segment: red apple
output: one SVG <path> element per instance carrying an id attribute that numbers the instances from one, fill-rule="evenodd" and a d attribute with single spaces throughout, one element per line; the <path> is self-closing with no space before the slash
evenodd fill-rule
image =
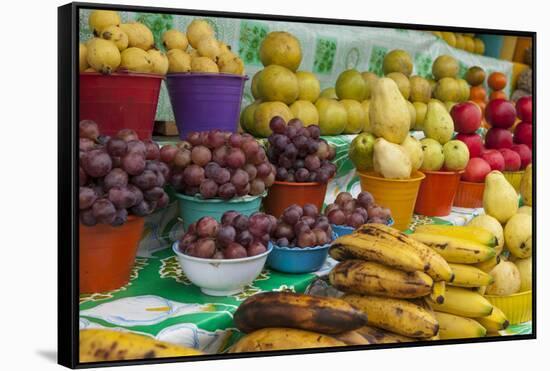
<path id="1" fill-rule="evenodd" d="M 460 133 L 456 135 L 456 139 L 460 140 L 466 144 L 469 150 L 470 158 L 480 157 L 481 153 L 483 149 L 483 141 L 482 137 L 478 134 L 466 134 Z"/>
<path id="2" fill-rule="evenodd" d="M 486 106 L 485 111 L 485 117 L 488 123 L 493 127 L 502 128 L 506 129 L 511 127 L 514 123 L 516 118 L 516 111 L 514 105 L 510 102 L 504 99 L 494 99 L 489 102 Z"/>
<path id="3" fill-rule="evenodd" d="M 510 148 L 513 143 L 513 135 L 509 130 L 500 128 L 492 128 L 487 131 L 485 139 L 485 144 L 488 149 L 493 149 Z"/>
<path id="4" fill-rule="evenodd" d="M 517 114 L 520 119 L 525 122 L 532 122 L 532 96 L 524 96 L 517 100 L 516 104 L 516 108 Z"/>
<path id="5" fill-rule="evenodd" d="M 504 159 L 505 165 L 505 171 L 516 171 L 520 169 L 521 165 L 521 159 L 519 155 L 519 154 L 512 150 L 507 148 L 504 148 L 499 150 L 499 151 L 502 155 Z"/>
<path id="6" fill-rule="evenodd" d="M 520 156 L 521 162 L 521 167 L 519 168 L 523 169 L 527 167 L 532 161 L 532 152 L 530 148 L 527 145 L 523 144 L 516 144 L 511 147 L 511 150 L 515 151 Z"/>
<path id="7" fill-rule="evenodd" d="M 491 170 L 494 170 L 503 171 L 505 167 L 505 163 L 503 155 L 498 151 L 496 150 L 487 150 L 483 152 L 482 151 L 481 158 L 488 162 L 491 168 Z"/>
<path id="8" fill-rule="evenodd" d="M 513 141 L 517 144 L 523 144 L 527 145 L 531 150 L 532 148 L 532 125 L 528 123 L 524 122 L 520 122 L 515 128 Z"/>
<path id="9" fill-rule="evenodd" d="M 454 122 L 454 127 L 457 132 L 466 134 L 473 133 L 479 128 L 481 124 L 482 114 L 480 109 L 475 103 L 469 102 L 464 102 L 462 103 L 455 104 L 452 108 L 450 113 Z"/>
<path id="10" fill-rule="evenodd" d="M 461 178 L 465 181 L 481 183 L 485 181 L 486 176 L 492 169 L 488 162 L 481 158 L 471 158 L 469 161 Z"/>

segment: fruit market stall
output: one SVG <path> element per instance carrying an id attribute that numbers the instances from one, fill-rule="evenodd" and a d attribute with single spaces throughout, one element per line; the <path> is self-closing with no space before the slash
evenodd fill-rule
<path id="1" fill-rule="evenodd" d="M 454 48 L 429 32 L 300 24 L 98 11 L 81 13 L 81 45 L 79 206 L 80 210 L 80 327 L 86 348 L 80 353 L 90 357 L 96 346 L 135 333 L 145 350 L 159 340 L 171 351 L 162 355 L 234 352 L 275 349 L 466 338 L 531 333 L 532 175 L 532 100 L 530 94 L 511 102 L 513 67 L 511 63 Z M 153 137 L 154 118 L 176 120 L 179 136 Z M 327 324 L 315 314 L 327 306 L 341 321 Z"/>

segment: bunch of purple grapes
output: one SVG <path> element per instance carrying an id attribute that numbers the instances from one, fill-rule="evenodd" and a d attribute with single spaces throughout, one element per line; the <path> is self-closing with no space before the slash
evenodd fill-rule
<path id="1" fill-rule="evenodd" d="M 259 212 L 254 213 L 248 217 L 235 211 L 228 211 L 223 214 L 220 223 L 211 217 L 204 217 L 191 224 L 185 234 L 180 240 L 178 246 L 181 252 L 191 256 L 210 259 L 238 259 L 258 255 L 267 251 L 267 246 L 270 239 L 270 234 L 275 228 L 277 221 L 275 217 Z"/>
<path id="2" fill-rule="evenodd" d="M 391 212 L 388 208 L 383 208 L 377 205 L 372 195 L 368 192 L 361 192 L 355 200 L 349 192 L 343 192 L 338 194 L 334 203 L 329 205 L 325 208 L 324 213 L 328 218 L 329 222 L 336 225 L 343 225 L 357 228 L 366 223 L 374 223 L 387 224 L 391 217 Z"/>
<path id="3" fill-rule="evenodd" d="M 226 200 L 239 196 L 252 195 L 259 195 L 272 185 L 275 179 L 275 167 L 270 164 L 264 150 L 256 140 L 249 134 L 239 134 L 215 130 L 207 132 L 195 132 L 189 133 L 185 140 L 175 145 L 167 145 L 162 147 L 160 151 L 160 159 L 171 167 L 170 183 L 177 191 L 192 196 L 199 194 L 205 199 L 218 198 Z"/>
<path id="4" fill-rule="evenodd" d="M 79 214 L 81 223 L 87 226 L 93 226 L 99 223 L 117 226 L 124 224 L 127 220 L 129 213 L 139 216 L 145 216 L 160 208 L 166 207 L 170 200 L 163 188 L 169 173 L 169 167 L 160 161 L 160 151 L 158 145 L 150 140 L 139 141 L 136 131 L 128 129 L 123 129 L 114 137 L 101 136 L 96 123 L 90 120 L 84 120 L 79 123 Z"/>
<path id="5" fill-rule="evenodd" d="M 318 208 L 312 204 L 306 204 L 302 207 L 298 205 L 294 204 L 284 210 L 272 234 L 272 238 L 277 246 L 290 247 L 310 247 L 328 244 L 332 241 L 332 228 L 327 217 L 319 214 Z"/>
<path id="6" fill-rule="evenodd" d="M 270 120 L 270 127 L 273 133 L 268 138 L 269 146 L 267 154 L 270 162 L 276 166 L 276 180 L 290 182 L 309 182 L 326 183 L 336 174 L 336 167 L 331 161 L 335 156 L 335 149 L 320 137 L 320 128 L 316 124 L 305 127 L 299 119 L 291 119 L 286 123 L 279 115 Z"/>

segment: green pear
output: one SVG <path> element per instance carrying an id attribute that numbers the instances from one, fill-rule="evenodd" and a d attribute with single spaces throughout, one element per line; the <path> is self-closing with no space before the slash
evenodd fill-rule
<path id="1" fill-rule="evenodd" d="M 361 74 L 357 70 L 351 69 L 343 72 L 338 76 L 335 87 L 336 93 L 339 99 L 352 99 L 357 101 L 361 101 L 365 99 L 367 88 L 364 80 Z"/>
<path id="2" fill-rule="evenodd" d="M 423 127 L 424 132 L 427 138 L 435 139 L 442 145 L 451 140 L 454 130 L 454 123 L 450 115 L 444 105 L 440 102 L 436 100 L 431 100 L 428 104 Z"/>
<path id="3" fill-rule="evenodd" d="M 417 139 L 409 135 L 401 145 L 405 150 L 409 156 L 411 163 L 413 172 L 419 169 L 423 163 L 424 155 L 421 142 Z"/>
<path id="4" fill-rule="evenodd" d="M 529 164 L 526 168 L 521 180 L 520 186 L 520 190 L 519 190 L 525 205 L 532 206 L 532 164 Z"/>
<path id="5" fill-rule="evenodd" d="M 468 163 L 470 157 L 468 148 L 465 143 L 459 140 L 451 140 L 443 145 L 443 151 L 445 159 L 444 166 L 446 170 L 453 171 L 457 171 L 465 169 Z"/>
<path id="6" fill-rule="evenodd" d="M 400 92 L 395 82 L 389 78 L 380 78 L 371 93 L 371 98 L 369 106 L 369 123 L 373 133 L 376 137 L 381 137 L 392 143 L 399 144 L 403 142 L 408 135 L 411 123 L 411 117 L 407 103 Z"/>
<path id="7" fill-rule="evenodd" d="M 373 157 L 373 162 L 374 170 L 385 178 L 392 179 L 405 179 L 410 178 L 412 170 L 412 165 L 409 156 L 403 147 L 398 144 L 392 143 L 382 138 L 378 138 L 374 144 Z"/>
<path id="8" fill-rule="evenodd" d="M 349 150 L 349 156 L 351 160 L 355 166 L 357 170 L 361 171 L 365 171 L 372 170 L 373 166 L 373 153 L 374 145 L 376 138 L 372 134 L 368 133 L 361 133 L 354 138 L 350 145 Z"/>
<path id="9" fill-rule="evenodd" d="M 423 156 L 423 160 L 422 164 L 420 168 L 422 170 L 435 171 L 439 171 L 442 167 L 444 163 L 445 158 L 442 145 L 437 141 L 433 139 L 429 138 L 425 138 L 420 141 L 422 146 Z"/>
<path id="10" fill-rule="evenodd" d="M 512 255 L 518 258 L 526 258 L 531 256 L 532 252 L 532 216 L 525 214 L 516 214 L 509 219 L 504 228 L 504 237 L 506 246 Z"/>
<path id="11" fill-rule="evenodd" d="M 502 224 L 506 223 L 512 216 L 516 214 L 518 207 L 518 196 L 513 186 L 509 183 L 501 172 L 497 171 L 492 171 L 485 177 L 485 187 L 483 195 L 483 206 L 486 213 L 496 218 Z"/>

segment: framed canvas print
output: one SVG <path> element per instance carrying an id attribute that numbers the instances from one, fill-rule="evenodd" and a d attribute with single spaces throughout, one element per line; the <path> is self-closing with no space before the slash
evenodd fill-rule
<path id="1" fill-rule="evenodd" d="M 311 18 L 236 13 L 98 4 L 72 3 L 59 8 L 59 363 L 72 368 L 204 360 L 536 338 L 536 255 L 535 230 L 536 36 L 534 32 Z"/>

